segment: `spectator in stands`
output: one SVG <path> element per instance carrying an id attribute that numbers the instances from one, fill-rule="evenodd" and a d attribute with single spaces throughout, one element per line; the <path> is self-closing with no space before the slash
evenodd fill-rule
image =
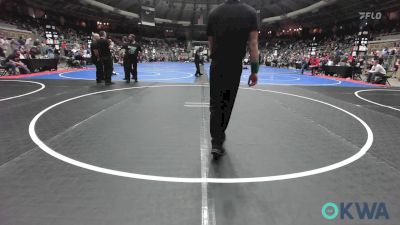
<path id="1" fill-rule="evenodd" d="M 372 69 L 368 72 L 368 77 L 367 82 L 372 83 L 382 83 L 386 74 L 386 70 L 383 67 L 379 62 L 379 60 L 374 60 Z"/>
<path id="2" fill-rule="evenodd" d="M 20 46 L 24 46 L 26 42 L 25 41 L 21 36 L 20 36 L 18 40 L 17 40 Z"/>
<path id="3" fill-rule="evenodd" d="M 4 51 L 2 47 L 0 47 L 0 57 L 5 58 L 6 56 Z"/>
<path id="4" fill-rule="evenodd" d="M 40 55 L 43 56 L 47 55 L 48 54 L 49 46 L 46 45 L 45 41 L 43 41 L 40 46 Z"/>
<path id="5" fill-rule="evenodd" d="M 301 63 L 301 74 L 304 74 L 305 69 L 309 68 L 308 67 L 308 63 L 309 61 L 307 57 L 303 57 Z"/>
<path id="6" fill-rule="evenodd" d="M 32 38 L 29 38 L 25 40 L 25 46 L 30 47 L 33 43 L 32 42 Z"/>
<path id="7" fill-rule="evenodd" d="M 6 57 L 5 52 L 6 46 L 6 42 L 3 36 L 0 36 L 0 57 L 6 58 L 4 57 Z"/>
<path id="8" fill-rule="evenodd" d="M 312 72 L 312 75 L 316 75 L 315 74 L 319 67 L 320 63 L 320 59 L 316 56 L 317 57 L 311 57 L 309 62 L 310 66 L 309 66 Z"/>
<path id="9" fill-rule="evenodd" d="M 6 43 L 6 41 L 4 37 L 5 36 L 0 36 L 0 47 L 5 47 Z"/>
<path id="10" fill-rule="evenodd" d="M 37 45 L 35 45 L 39 43 L 37 43 L 33 45 L 29 51 L 30 58 L 33 59 L 37 58 L 38 55 L 40 55 L 40 51 Z"/>
<path id="11" fill-rule="evenodd" d="M 24 46 L 21 46 L 20 49 L 20 57 L 18 58 L 23 59 L 29 58 L 28 57 L 27 51 L 26 51 Z"/>
<path id="12" fill-rule="evenodd" d="M 13 75 L 17 74 L 17 68 L 18 68 L 20 73 L 22 74 L 26 74 L 31 72 L 23 62 L 22 63 L 20 57 L 21 53 L 19 50 L 15 50 L 14 53 L 8 56 L 5 61 L 5 66 L 10 69 L 11 69 L 11 74 Z"/>
<path id="13" fill-rule="evenodd" d="M 333 60 L 331 59 L 333 58 L 329 58 L 326 64 L 328 66 L 333 66 L 334 64 Z"/>
<path id="14" fill-rule="evenodd" d="M 14 53 L 20 49 L 20 45 L 19 42 L 14 39 L 11 39 L 10 44 L 11 52 Z"/>

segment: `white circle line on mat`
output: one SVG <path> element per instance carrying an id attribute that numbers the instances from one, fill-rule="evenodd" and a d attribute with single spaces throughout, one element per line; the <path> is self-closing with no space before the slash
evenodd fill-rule
<path id="1" fill-rule="evenodd" d="M 357 116 L 339 107 L 332 104 L 311 98 L 293 94 L 269 90 L 250 88 L 240 88 L 246 90 L 266 92 L 285 95 L 308 100 L 326 105 L 345 113 L 360 122 L 367 132 L 367 140 L 360 150 L 354 155 L 339 162 L 330 165 L 315 169 L 287 174 L 261 177 L 239 178 L 196 178 L 172 177 L 149 175 L 114 170 L 89 164 L 70 158 L 55 151 L 48 146 L 37 136 L 35 128 L 38 119 L 47 112 L 56 107 L 67 102 L 85 97 L 103 93 L 135 89 L 152 88 L 181 87 L 201 87 L 207 85 L 158 85 L 152 86 L 132 87 L 108 90 L 85 94 L 64 100 L 48 107 L 36 115 L 29 124 L 29 134 L 31 138 L 38 147 L 50 155 L 60 160 L 75 166 L 101 173 L 123 177 L 136 179 L 165 182 L 188 183 L 202 183 L 206 182 L 211 183 L 243 183 L 266 182 L 272 181 L 287 180 L 310 176 L 325 173 L 348 165 L 356 161 L 365 155 L 373 144 L 373 132 L 366 122 Z"/>
<path id="2" fill-rule="evenodd" d="M 390 91 L 396 92 L 400 92 L 400 90 L 381 89 L 367 89 L 365 90 L 361 90 L 357 91 L 354 93 L 356 97 L 358 97 L 360 99 L 373 104 L 383 107 L 398 111 L 400 111 L 400 109 L 390 106 L 375 102 L 360 96 L 359 93 L 366 92 L 380 91 L 387 92 L 392 92 Z"/>
<path id="3" fill-rule="evenodd" d="M 15 96 L 5 98 L 1 99 L 0 98 L 0 102 L 5 101 L 22 97 L 36 93 L 42 90 L 46 87 L 45 84 L 39 82 L 24 80 L 0 80 L 0 82 L 13 82 L 30 83 L 37 84 L 41 86 L 40 88 L 31 92 Z"/>

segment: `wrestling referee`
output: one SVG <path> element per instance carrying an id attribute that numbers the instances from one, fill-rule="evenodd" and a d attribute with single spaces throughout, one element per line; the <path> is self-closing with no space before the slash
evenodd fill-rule
<path id="1" fill-rule="evenodd" d="M 228 0 L 216 8 L 210 13 L 207 28 L 207 33 L 212 62 L 210 68 L 210 127 L 212 147 L 211 154 L 217 159 L 225 154 L 225 150 L 223 144 L 225 140 L 225 131 L 228 125 L 240 82 L 242 70 L 242 62 L 246 52 L 247 45 L 249 45 L 250 50 L 251 70 L 251 74 L 248 81 L 248 85 L 253 86 L 257 84 L 257 75 L 259 67 L 258 36 L 258 20 L 256 10 L 250 6 L 237 0 Z"/>

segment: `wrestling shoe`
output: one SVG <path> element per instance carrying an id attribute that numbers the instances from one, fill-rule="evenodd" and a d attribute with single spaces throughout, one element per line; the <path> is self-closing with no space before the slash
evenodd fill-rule
<path id="1" fill-rule="evenodd" d="M 226 153 L 224 148 L 223 147 L 220 147 L 216 148 L 212 148 L 211 153 L 213 157 L 214 160 L 219 160 L 222 156 L 226 155 L 224 154 Z"/>

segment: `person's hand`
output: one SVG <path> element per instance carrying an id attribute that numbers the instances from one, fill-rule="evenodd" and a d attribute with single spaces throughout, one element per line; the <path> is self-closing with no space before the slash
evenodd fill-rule
<path id="1" fill-rule="evenodd" d="M 248 85 L 251 87 L 256 85 L 258 80 L 258 77 L 256 73 L 254 73 L 250 75 L 248 81 Z"/>

